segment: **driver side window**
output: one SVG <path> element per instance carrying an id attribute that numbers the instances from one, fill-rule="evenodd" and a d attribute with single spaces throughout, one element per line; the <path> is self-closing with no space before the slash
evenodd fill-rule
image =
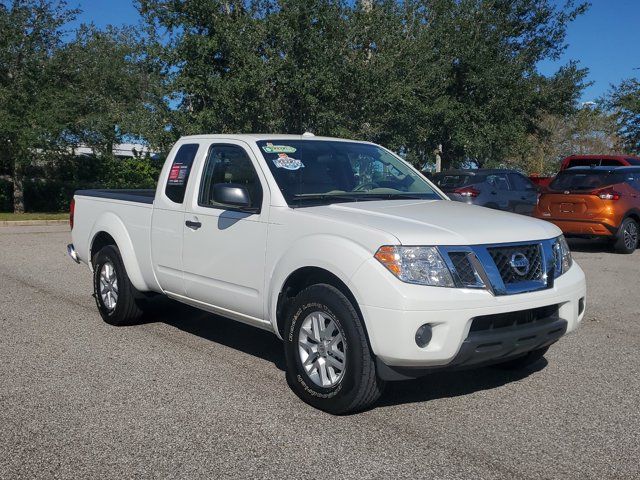
<path id="1" fill-rule="evenodd" d="M 252 207 L 260 207 L 262 202 L 262 190 L 259 178 L 251 161 L 244 149 L 235 145 L 211 145 L 202 176 L 198 200 L 198 204 L 205 207 L 226 208 L 226 206 L 216 202 L 214 198 L 214 185 L 222 183 L 232 184 L 242 186 L 248 190 Z"/>

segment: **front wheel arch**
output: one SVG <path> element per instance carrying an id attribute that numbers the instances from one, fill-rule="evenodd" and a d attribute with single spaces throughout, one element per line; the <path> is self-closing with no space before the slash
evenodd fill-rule
<path id="1" fill-rule="evenodd" d="M 327 284 L 332 286 L 339 290 L 351 303 L 358 314 L 363 325 L 369 346 L 370 347 L 369 338 L 362 312 L 354 295 L 349 288 L 338 276 L 323 268 L 317 267 L 303 267 L 297 269 L 288 276 L 278 294 L 276 310 L 276 321 L 278 333 L 284 339 L 284 333 L 287 310 L 291 304 L 296 295 L 309 286 L 317 284 Z"/>

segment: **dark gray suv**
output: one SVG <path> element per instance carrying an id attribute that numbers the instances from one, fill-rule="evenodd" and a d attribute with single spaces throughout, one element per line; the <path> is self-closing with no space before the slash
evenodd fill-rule
<path id="1" fill-rule="evenodd" d="M 430 179 L 453 200 L 527 215 L 531 215 L 537 203 L 539 195 L 538 189 L 528 178 L 516 171 L 504 169 L 478 169 L 476 170 L 451 170 L 434 174 Z"/>

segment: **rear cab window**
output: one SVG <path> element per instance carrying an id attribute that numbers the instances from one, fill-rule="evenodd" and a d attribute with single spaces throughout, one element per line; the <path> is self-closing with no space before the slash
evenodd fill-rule
<path id="1" fill-rule="evenodd" d="M 577 158 L 569 161 L 566 168 L 579 167 L 585 167 L 602 166 L 609 167 L 626 166 L 629 159 L 621 160 L 623 159 L 609 158 Z"/>
<path id="2" fill-rule="evenodd" d="M 625 161 L 620 160 L 616 159 L 604 159 L 600 162 L 602 166 L 621 166 L 625 165 Z"/>
<path id="3" fill-rule="evenodd" d="M 178 150 L 175 156 L 170 169 L 165 189 L 165 194 L 172 202 L 180 204 L 183 203 L 187 185 L 193 162 L 197 154 L 199 148 L 199 144 L 184 144 Z"/>
<path id="4" fill-rule="evenodd" d="M 567 163 L 566 168 L 580 167 L 600 166 L 601 159 L 595 158 L 597 159 L 589 159 L 580 158 L 576 159 L 572 159 Z"/>

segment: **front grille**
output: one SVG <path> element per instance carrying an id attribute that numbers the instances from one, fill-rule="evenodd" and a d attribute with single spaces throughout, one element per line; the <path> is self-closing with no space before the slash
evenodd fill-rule
<path id="1" fill-rule="evenodd" d="M 474 285 L 478 283 L 476 276 L 475 270 L 468 257 L 468 252 L 457 252 L 453 251 L 449 252 L 449 256 L 460 281 L 465 286 Z"/>
<path id="2" fill-rule="evenodd" d="M 548 306 L 513 312 L 487 315 L 475 317 L 472 321 L 470 332 L 484 331 L 532 324 L 539 321 L 558 318 L 559 308 L 557 304 Z"/>
<path id="3" fill-rule="evenodd" d="M 528 281 L 542 280 L 544 274 L 542 261 L 541 248 L 540 244 L 535 244 L 499 247 L 491 247 L 487 249 L 498 269 L 501 277 L 505 285 Z M 521 268 L 515 268 L 512 264 L 512 259 L 522 253 L 527 260 L 529 266 L 528 270 Z"/>

